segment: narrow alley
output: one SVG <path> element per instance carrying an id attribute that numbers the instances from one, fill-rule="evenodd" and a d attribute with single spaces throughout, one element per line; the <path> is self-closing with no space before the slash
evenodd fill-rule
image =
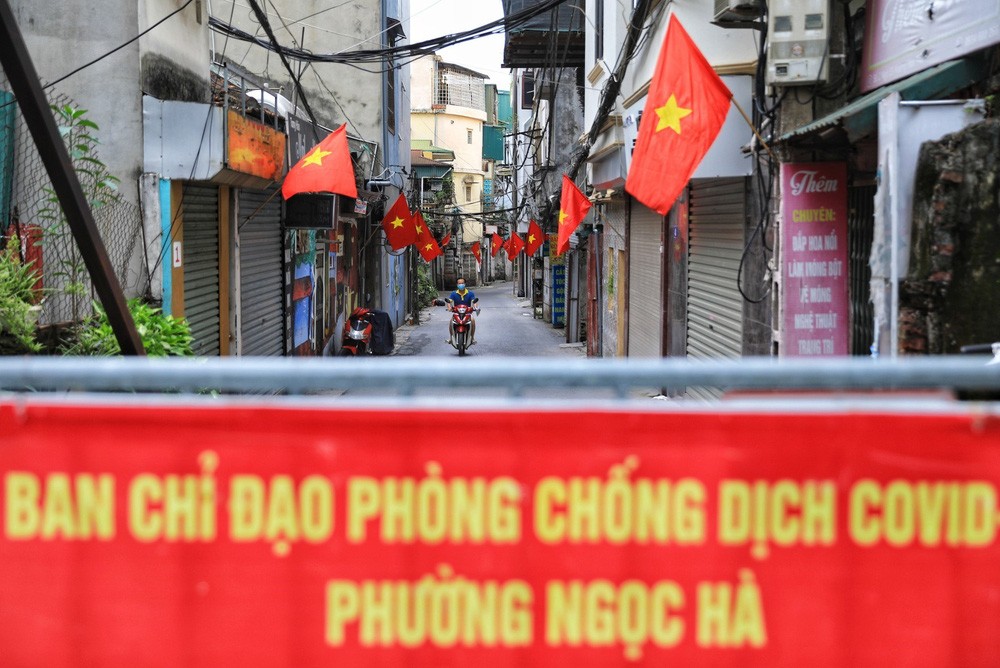
<path id="1" fill-rule="evenodd" d="M 565 329 L 557 329 L 533 315 L 529 300 L 515 296 L 513 284 L 509 282 L 497 282 L 491 285 L 471 288 L 479 299 L 480 313 L 477 317 L 476 345 L 470 348 L 467 354 L 474 357 L 496 356 L 507 357 L 554 357 L 581 358 L 587 356 L 583 344 L 565 344 Z M 447 343 L 449 314 L 445 306 L 430 306 L 421 311 L 419 325 L 404 325 L 397 330 L 395 356 L 458 356 L 457 350 Z M 441 299 L 447 297 L 450 292 L 441 292 Z"/>

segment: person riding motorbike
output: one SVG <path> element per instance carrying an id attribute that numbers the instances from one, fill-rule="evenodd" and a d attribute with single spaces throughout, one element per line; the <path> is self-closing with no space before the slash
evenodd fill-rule
<path id="1" fill-rule="evenodd" d="M 453 310 L 454 306 L 461 304 L 473 307 L 478 300 L 473 292 L 466 287 L 465 278 L 459 277 L 456 283 L 456 290 L 452 292 L 446 300 L 449 311 Z M 476 324 L 475 318 L 473 315 L 471 325 L 471 341 L 469 345 L 474 345 L 476 342 L 475 338 Z M 449 329 L 450 337 L 448 342 L 451 343 L 454 332 L 449 324 Z"/>

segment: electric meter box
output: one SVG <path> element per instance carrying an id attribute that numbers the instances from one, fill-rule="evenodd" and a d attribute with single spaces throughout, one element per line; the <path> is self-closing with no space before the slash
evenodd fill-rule
<path id="1" fill-rule="evenodd" d="M 830 8 L 829 0 L 771 0 L 768 4 L 768 57 L 766 84 L 778 86 L 811 84 L 827 81 L 830 57 L 828 52 Z"/>

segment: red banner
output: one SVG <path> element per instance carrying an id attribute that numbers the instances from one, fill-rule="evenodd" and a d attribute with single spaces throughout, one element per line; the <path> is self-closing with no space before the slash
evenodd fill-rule
<path id="1" fill-rule="evenodd" d="M 468 430 L 450 431 L 448 421 L 431 412 L 180 405 L 48 405 L 18 400 L 0 404 L 0 650 L 5 666 L 539 665 L 962 666 L 1000 664 L 1000 555 L 997 541 L 1000 423 L 994 416 L 945 414 L 586 412 L 463 411 Z"/>

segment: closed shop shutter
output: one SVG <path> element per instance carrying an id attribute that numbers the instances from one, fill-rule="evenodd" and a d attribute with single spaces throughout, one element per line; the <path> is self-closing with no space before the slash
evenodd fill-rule
<path id="1" fill-rule="evenodd" d="M 283 251 L 281 221 L 281 198 L 272 189 L 265 191 L 241 190 L 239 194 L 237 219 L 238 223 L 240 282 L 240 348 L 242 356 L 281 356 L 284 350 L 282 301 L 283 297 Z"/>
<path id="2" fill-rule="evenodd" d="M 633 357 L 662 357 L 662 352 L 662 241 L 663 219 L 658 213 L 647 208 L 633 200 L 630 227 L 629 260 L 629 289 L 628 356 Z"/>
<path id="3" fill-rule="evenodd" d="M 743 251 L 745 230 L 745 198 L 746 182 L 744 178 L 691 181 L 690 193 L 686 353 L 689 358 L 741 358 L 743 333 L 743 300 L 737 284 L 740 260 Z M 704 398 L 718 396 L 719 392 L 712 388 L 689 388 L 688 395 Z"/>
<path id="4" fill-rule="evenodd" d="M 194 353 L 199 356 L 218 356 L 220 352 L 219 254 L 218 187 L 190 184 L 184 184 L 182 199 L 183 215 L 184 306 L 185 316 L 191 328 Z"/>

